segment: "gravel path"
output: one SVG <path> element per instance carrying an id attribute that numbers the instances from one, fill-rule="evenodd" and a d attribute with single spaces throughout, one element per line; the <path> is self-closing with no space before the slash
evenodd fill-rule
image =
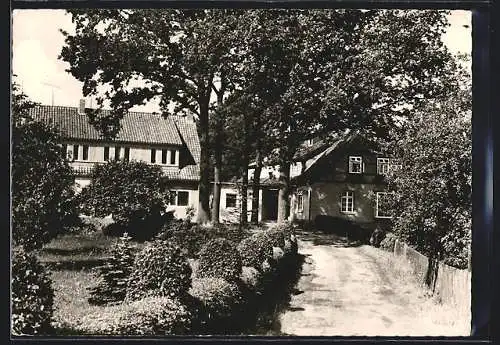
<path id="1" fill-rule="evenodd" d="M 468 335 L 469 331 L 467 321 L 460 323 L 448 319 L 454 315 L 449 311 L 444 311 L 425 295 L 424 291 L 409 277 L 400 276 L 402 272 L 394 269 L 391 254 L 370 246 L 349 246 L 340 238 L 329 235 L 300 236 L 299 246 L 301 254 L 306 255 L 302 274 L 288 308 L 279 318 L 282 334 L 309 336 L 321 335 L 334 336 L 387 336 Z"/>

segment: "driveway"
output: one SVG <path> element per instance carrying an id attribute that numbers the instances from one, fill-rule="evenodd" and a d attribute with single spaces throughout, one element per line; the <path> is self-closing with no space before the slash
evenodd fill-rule
<path id="1" fill-rule="evenodd" d="M 350 246 L 345 239 L 334 235 L 323 235 L 299 234 L 299 253 L 305 256 L 302 273 L 291 299 L 289 307 L 279 317 L 280 330 L 282 334 L 306 336 L 384 336 L 469 335 L 469 323 L 465 317 L 458 321 L 455 310 L 438 306 L 426 295 L 425 290 L 418 285 L 405 270 L 397 266 L 391 253 L 367 245 Z"/>

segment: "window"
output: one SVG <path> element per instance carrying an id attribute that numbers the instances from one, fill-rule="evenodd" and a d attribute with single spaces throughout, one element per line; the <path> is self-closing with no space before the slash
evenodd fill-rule
<path id="1" fill-rule="evenodd" d="M 189 192 L 185 191 L 178 191 L 177 194 L 177 205 L 180 206 L 188 206 L 189 200 Z"/>
<path id="2" fill-rule="evenodd" d="M 164 149 L 162 151 L 162 164 L 166 164 L 167 162 L 167 154 L 168 150 Z"/>
<path id="3" fill-rule="evenodd" d="M 389 158 L 377 158 L 377 173 L 381 175 L 387 174 L 389 171 Z"/>
<path id="4" fill-rule="evenodd" d="M 313 139 L 309 139 L 305 141 L 307 147 L 308 145 L 309 147 L 313 145 Z"/>
<path id="5" fill-rule="evenodd" d="M 125 148 L 124 156 L 124 160 L 128 162 L 130 158 L 130 148 L 128 147 Z"/>
<path id="6" fill-rule="evenodd" d="M 176 163 L 176 152 L 175 150 L 171 150 L 170 153 L 170 163 L 171 165 L 175 165 Z"/>
<path id="7" fill-rule="evenodd" d="M 62 155 L 65 157 L 67 157 L 68 148 L 67 144 L 62 144 L 61 149 Z"/>
<path id="8" fill-rule="evenodd" d="M 362 161 L 362 157 L 358 156 L 350 156 L 349 159 L 349 173 L 354 173 L 361 174 L 363 170 L 362 164 L 363 165 Z"/>
<path id="9" fill-rule="evenodd" d="M 79 156 L 79 145 L 74 145 L 73 148 L 73 158 L 74 160 L 78 160 Z"/>
<path id="10" fill-rule="evenodd" d="M 104 158 L 103 156 L 104 161 L 109 161 L 109 156 L 110 148 L 108 147 L 104 147 Z"/>
<path id="11" fill-rule="evenodd" d="M 120 159 L 120 155 L 121 147 L 117 146 L 116 148 L 115 146 L 115 151 L 114 158 L 115 160 L 119 160 Z"/>
<path id="12" fill-rule="evenodd" d="M 89 146 L 87 145 L 83 145 L 83 157 L 82 159 L 86 161 L 87 159 L 88 161 Z"/>
<path id="13" fill-rule="evenodd" d="M 299 191 L 297 195 L 297 212 L 303 212 L 303 196 L 302 191 Z"/>
<path id="14" fill-rule="evenodd" d="M 376 208 L 375 217 L 378 218 L 392 218 L 392 217 L 389 206 L 389 202 L 390 194 L 386 192 L 376 192 Z"/>
<path id="15" fill-rule="evenodd" d="M 226 208 L 235 208 L 236 206 L 236 194 L 232 193 L 227 193 L 226 196 Z"/>
<path id="16" fill-rule="evenodd" d="M 344 191 L 341 197 L 341 212 L 344 213 L 353 213 L 354 211 L 354 192 L 352 191 Z"/>
<path id="17" fill-rule="evenodd" d="M 169 203 L 170 205 L 179 206 L 188 206 L 189 202 L 189 192 L 187 191 L 182 191 L 170 190 L 170 198 Z"/>
<path id="18" fill-rule="evenodd" d="M 155 163 L 156 161 L 156 149 L 151 149 L 151 155 L 150 159 L 151 163 Z"/>

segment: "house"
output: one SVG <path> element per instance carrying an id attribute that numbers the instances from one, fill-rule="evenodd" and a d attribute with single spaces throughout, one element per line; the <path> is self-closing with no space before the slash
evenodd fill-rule
<path id="1" fill-rule="evenodd" d="M 85 101 L 81 100 L 78 107 L 73 107 L 38 105 L 29 110 L 33 118 L 57 126 L 63 138 L 62 144 L 75 174 L 75 186 L 78 191 L 90 183 L 92 169 L 95 164 L 104 164 L 109 161 L 118 159 L 142 161 L 160 166 L 163 172 L 167 187 L 172 194 L 171 202 L 167 210 L 173 210 L 176 217 L 184 218 L 189 207 L 193 207 L 195 211 L 198 204 L 198 194 L 200 151 L 200 145 L 195 122 L 190 117 L 172 116 L 165 118 L 158 114 L 151 113 L 131 112 L 127 113 L 121 122 L 121 128 L 116 138 L 112 140 L 105 140 L 95 128 L 88 123 L 88 119 L 85 113 Z"/>
<path id="2" fill-rule="evenodd" d="M 329 140 L 321 140 L 315 145 L 308 146 L 304 145 L 296 156 L 303 169 L 300 174 L 290 179 L 294 189 L 291 199 L 291 218 L 313 221 L 319 216 L 328 216 L 367 225 L 383 224 L 392 217 L 387 206 L 387 198 L 391 196 L 386 191 L 386 182 L 385 175 L 392 169 L 400 168 L 396 160 L 383 153 L 375 142 L 369 140 L 356 132 L 345 134 Z"/>
<path id="3" fill-rule="evenodd" d="M 324 216 L 347 220 L 366 225 L 385 224 L 391 216 L 385 205 L 387 198 L 385 174 L 391 169 L 399 167 L 396 160 L 382 153 L 377 144 L 356 133 L 347 132 L 340 135 L 306 140 L 297 151 L 290 169 L 290 183 L 292 187 L 290 198 L 290 219 L 313 221 L 319 216 Z M 259 221 L 272 221 L 277 219 L 279 180 L 279 166 L 263 166 L 260 176 L 261 183 L 259 193 Z M 226 208 L 228 204 L 237 210 L 241 207 L 237 183 L 225 183 L 221 189 L 221 219 L 230 220 Z M 248 209 L 250 220 L 252 184 L 255 166 L 251 164 L 248 171 L 249 176 Z M 234 209 L 232 214 L 238 213 Z"/>

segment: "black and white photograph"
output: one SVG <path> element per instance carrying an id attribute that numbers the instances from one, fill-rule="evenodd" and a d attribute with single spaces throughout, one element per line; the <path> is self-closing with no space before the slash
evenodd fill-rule
<path id="1" fill-rule="evenodd" d="M 468 10 L 422 9 L 254 8 L 73 8 L 65 9 L 13 9 L 11 40 L 11 277 L 10 294 L 11 337 L 104 337 L 238 336 L 467 336 L 471 335 L 472 135 L 472 12 Z"/>

